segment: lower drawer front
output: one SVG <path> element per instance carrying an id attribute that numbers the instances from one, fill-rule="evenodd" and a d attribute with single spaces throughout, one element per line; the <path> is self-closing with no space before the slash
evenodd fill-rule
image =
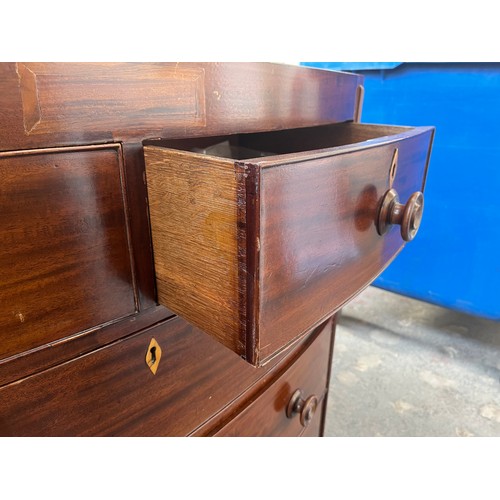
<path id="1" fill-rule="evenodd" d="M 198 427 L 237 399 L 241 400 L 250 387 L 260 387 L 296 353 L 295 348 L 288 356 L 281 356 L 265 367 L 256 369 L 209 337 L 179 318 L 175 318 L 162 324 L 83 356 L 17 382 L 7 385 L 0 389 L 0 436 L 106 436 L 113 435 L 136 436 L 185 436 L 195 431 Z M 328 335 L 322 333 L 321 347 L 328 351 Z M 304 348 L 302 344 L 296 347 L 299 351 Z M 155 375 L 148 365 L 156 369 Z"/>
<path id="2" fill-rule="evenodd" d="M 327 380 L 329 369 L 331 330 L 331 324 L 329 321 L 319 336 L 294 364 L 263 393 L 232 420 L 214 435 L 219 436 L 317 436 L 321 434 L 323 413 L 323 406 L 326 400 L 327 386 Z"/>

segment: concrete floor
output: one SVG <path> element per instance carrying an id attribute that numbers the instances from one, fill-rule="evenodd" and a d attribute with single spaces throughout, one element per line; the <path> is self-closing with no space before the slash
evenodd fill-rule
<path id="1" fill-rule="evenodd" d="M 337 330 L 331 376 L 325 432 L 325 436 L 500 436 L 500 323 L 474 317 L 395 294 L 370 286 L 343 310 Z"/>

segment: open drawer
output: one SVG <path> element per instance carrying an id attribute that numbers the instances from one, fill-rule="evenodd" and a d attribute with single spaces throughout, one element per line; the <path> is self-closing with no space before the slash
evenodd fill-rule
<path id="1" fill-rule="evenodd" d="M 434 129 L 430 127 L 409 128 L 348 123 L 309 128 L 188 140 L 150 141 L 144 148 L 158 298 L 159 302 L 211 335 L 254 365 L 261 365 L 331 315 L 376 278 L 417 231 L 423 208 L 423 190 Z"/>

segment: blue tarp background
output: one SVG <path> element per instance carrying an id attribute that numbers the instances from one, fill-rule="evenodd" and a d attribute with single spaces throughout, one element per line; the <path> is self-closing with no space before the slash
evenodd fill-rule
<path id="1" fill-rule="evenodd" d="M 447 307 L 492 319 L 500 320 L 500 63 L 317 63 L 302 63 L 302 65 L 362 73 L 365 77 L 365 95 L 361 122 L 400 125 L 431 125 L 437 127 L 426 184 L 424 217 L 419 233 L 374 284 L 380 287 Z"/>

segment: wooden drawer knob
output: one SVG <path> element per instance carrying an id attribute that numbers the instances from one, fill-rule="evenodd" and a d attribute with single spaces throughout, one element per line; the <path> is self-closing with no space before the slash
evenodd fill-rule
<path id="1" fill-rule="evenodd" d="M 301 390 L 296 390 L 291 397 L 286 409 L 286 414 L 288 418 L 292 418 L 299 413 L 301 425 L 305 427 L 310 423 L 314 415 L 318 405 L 318 400 L 316 396 L 312 395 L 305 400 L 303 399 Z"/>
<path id="2" fill-rule="evenodd" d="M 393 224 L 399 224 L 401 227 L 401 235 L 404 241 L 411 241 L 415 236 L 420 226 L 423 212 L 424 202 L 423 194 L 418 191 L 412 194 L 405 205 L 399 203 L 399 198 L 397 193 L 394 189 L 390 189 L 385 194 L 381 200 L 376 224 L 379 235 L 384 235 Z"/>

